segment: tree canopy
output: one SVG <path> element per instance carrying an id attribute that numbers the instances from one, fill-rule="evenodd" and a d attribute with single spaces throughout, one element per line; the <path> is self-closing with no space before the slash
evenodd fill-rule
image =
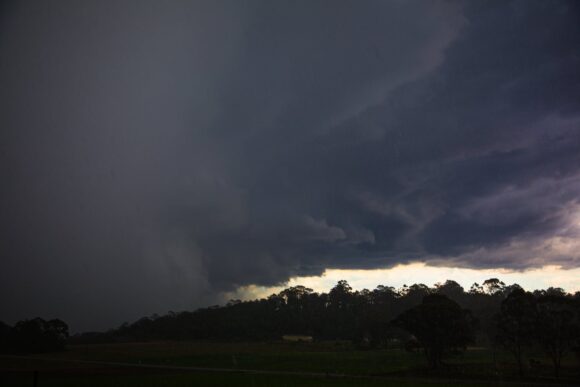
<path id="1" fill-rule="evenodd" d="M 427 360 L 432 368 L 437 368 L 441 365 L 442 359 L 446 354 L 459 352 L 465 349 L 467 345 L 474 342 L 475 336 L 476 321 L 469 310 L 461 308 L 459 304 L 442 294 L 431 294 L 424 297 L 422 303 L 404 312 L 394 320 L 393 324 L 404 329 L 413 335 L 419 342 L 423 348 Z"/>

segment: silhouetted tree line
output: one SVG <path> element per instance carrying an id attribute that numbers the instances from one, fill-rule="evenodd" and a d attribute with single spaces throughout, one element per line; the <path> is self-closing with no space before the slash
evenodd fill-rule
<path id="1" fill-rule="evenodd" d="M 21 354 L 32 353 L 52 352 L 64 350 L 69 336 L 69 332 L 67 324 L 59 319 L 55 319 L 47 321 L 41 318 L 33 318 L 35 319 L 19 321 L 12 327 L 0 321 L 0 351 L 6 353 L 17 353 Z"/>
<path id="2" fill-rule="evenodd" d="M 150 340 L 278 340 L 284 334 L 312 335 L 316 340 L 349 340 L 359 345 L 373 348 L 384 347 L 403 342 L 414 342 L 425 351 L 430 364 L 436 368 L 445 354 L 458 351 L 473 343 L 490 346 L 500 346 L 511 352 L 522 369 L 524 351 L 533 345 L 541 346 L 552 359 L 555 367 L 559 369 L 563 355 L 578 348 L 580 293 L 571 295 L 558 288 L 526 293 L 519 285 L 506 285 L 497 279 L 489 279 L 480 285 L 476 283 L 467 291 L 456 282 L 450 280 L 432 287 L 418 284 L 397 289 L 386 286 L 379 286 L 373 290 L 354 291 L 346 281 L 340 281 L 327 293 L 317 293 L 303 286 L 291 287 L 266 298 L 249 301 L 232 300 L 225 306 L 214 306 L 193 311 L 147 317 L 104 333 L 87 333 L 74 337 L 75 342 L 92 342 Z"/>
<path id="3" fill-rule="evenodd" d="M 577 292 L 574 296 L 568 295 L 561 289 L 551 288 L 545 291 L 527 292 L 520 288 L 516 288 L 500 304 L 500 311 L 494 315 L 495 329 L 495 342 L 499 344 L 513 355 L 518 365 L 520 376 L 524 371 L 524 354 L 533 346 L 539 347 L 552 361 L 556 378 L 558 377 L 561 366 L 562 359 L 568 352 L 576 352 L 580 357 L 580 293 Z"/>
<path id="4" fill-rule="evenodd" d="M 249 301 L 232 300 L 224 306 L 214 306 L 190 312 L 170 313 L 163 316 L 154 315 L 103 333 L 86 333 L 72 338 L 77 343 L 121 341 L 164 340 L 207 340 L 211 341 L 276 340 L 287 334 L 311 335 L 315 340 L 348 340 L 362 347 L 378 348 L 396 345 L 422 349 L 430 366 L 436 368 L 442 364 L 442 359 L 447 355 L 460 352 L 468 345 L 475 344 L 504 349 L 512 353 L 522 373 L 524 369 L 524 354 L 532 347 L 540 348 L 552 359 L 556 375 L 559 371 L 563 355 L 580 349 L 580 293 L 568 294 L 558 287 L 526 293 L 519 285 L 507 285 L 495 278 L 473 286 L 467 291 L 456 282 L 449 280 L 433 287 L 417 284 L 397 289 L 382 285 L 373 290 L 354 291 L 346 281 L 340 281 L 327 293 L 317 293 L 303 286 L 291 287 L 266 298 Z"/>

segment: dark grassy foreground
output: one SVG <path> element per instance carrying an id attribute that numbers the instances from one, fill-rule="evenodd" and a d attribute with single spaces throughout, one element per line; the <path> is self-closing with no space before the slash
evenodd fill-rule
<path id="1" fill-rule="evenodd" d="M 502 384 L 533 385 L 544 385 L 553 383 L 576 384 L 580 381 L 576 359 L 570 357 L 564 367 L 563 375 L 558 382 L 550 376 L 551 370 L 548 360 L 539 356 L 533 357 L 541 362 L 528 371 L 527 378 L 519 379 L 512 361 L 506 353 L 497 354 L 497 369 L 493 362 L 493 354 L 490 350 L 473 348 L 460 357 L 448 361 L 445 369 L 438 372 L 426 370 L 422 353 L 411 353 L 397 349 L 375 351 L 367 350 L 357 350 L 344 343 L 214 343 L 157 342 L 149 343 L 107 344 L 70 347 L 66 352 L 36 356 L 41 359 L 0 357 L 0 386 L 32 386 L 34 371 L 38 371 L 38 386 L 287 386 L 435 386 L 456 385 L 461 386 Z M 236 372 L 172 369 L 168 367 L 204 367 Z M 89 363 L 84 361 L 99 361 L 134 364 L 138 366 Z M 165 366 L 169 369 L 142 367 L 146 365 Z M 247 370 L 273 372 L 262 374 Z"/>

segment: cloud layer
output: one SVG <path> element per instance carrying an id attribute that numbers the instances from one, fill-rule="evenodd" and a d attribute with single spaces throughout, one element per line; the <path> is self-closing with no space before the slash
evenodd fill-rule
<path id="1" fill-rule="evenodd" d="M 580 25 L 578 5 L 573 2 L 364 2 L 199 2 L 194 4 L 147 2 L 84 3 L 62 2 L 7 3 L 2 10 L 0 29 L 0 125 L 0 205 L 1 303 L 7 319 L 24 318 L 31 313 L 66 317 L 82 329 L 107 326 L 148 313 L 190 308 L 219 300 L 219 294 L 247 284 L 273 285 L 298 275 L 317 275 L 329 268 L 382 268 L 413 261 L 476 268 L 524 268 L 555 264 L 571 268 L 580 266 L 577 243 L 580 232 Z"/>

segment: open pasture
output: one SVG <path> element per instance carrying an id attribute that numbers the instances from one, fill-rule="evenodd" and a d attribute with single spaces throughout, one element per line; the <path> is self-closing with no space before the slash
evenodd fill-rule
<path id="1" fill-rule="evenodd" d="M 530 368 L 525 379 L 517 379 L 515 366 L 507 353 L 496 353 L 495 358 L 491 350 L 483 348 L 472 348 L 463 355 L 447 361 L 445 369 L 436 372 L 426 369 L 422 352 L 409 352 L 399 349 L 377 350 L 359 350 L 344 342 L 302 343 L 280 343 L 147 342 L 135 343 L 84 345 L 71 346 L 64 352 L 31 357 L 4 357 L 0 359 L 0 384 L 8 386 L 32 386 L 34 382 L 34 370 L 38 372 L 38 386 L 225 386 L 229 385 L 244 386 L 391 386 L 498 385 L 509 384 L 520 385 L 573 384 L 578 377 L 578 368 L 574 358 L 569 358 L 559 382 L 550 377 L 551 368 L 547 359 L 537 356 L 535 366 Z"/>

